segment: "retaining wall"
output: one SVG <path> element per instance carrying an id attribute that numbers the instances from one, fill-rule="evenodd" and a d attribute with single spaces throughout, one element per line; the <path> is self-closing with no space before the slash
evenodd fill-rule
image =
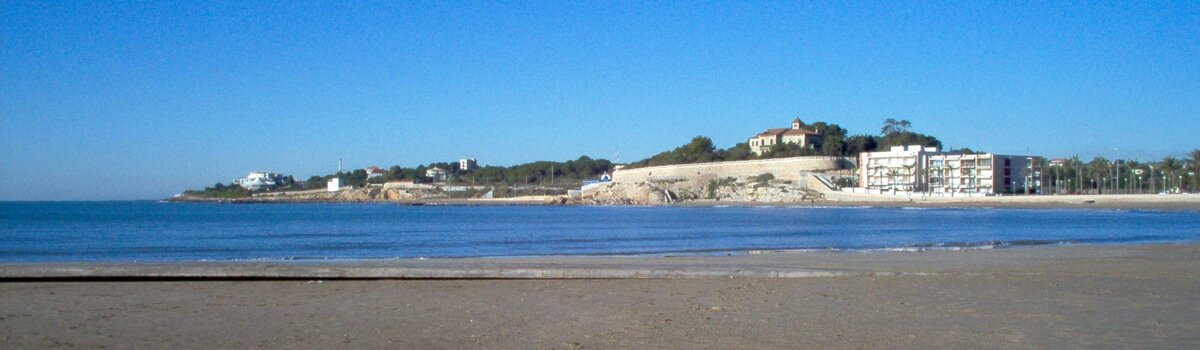
<path id="1" fill-rule="evenodd" d="M 755 176 L 769 172 L 779 179 L 797 180 L 802 177 L 801 172 L 812 171 L 827 171 L 854 168 L 854 163 L 849 157 L 819 157 L 799 157 L 758 160 L 735 161 L 659 166 L 617 170 L 612 175 L 612 181 L 620 183 L 633 183 L 651 180 L 679 179 L 683 180 L 703 176 L 730 177 Z"/>

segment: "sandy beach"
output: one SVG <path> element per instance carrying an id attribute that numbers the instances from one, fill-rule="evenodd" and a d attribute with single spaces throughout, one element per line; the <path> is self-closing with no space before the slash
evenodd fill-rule
<path id="1" fill-rule="evenodd" d="M 876 253 L 815 252 L 726 256 L 627 258 L 620 257 L 440 260 L 419 262 L 418 267 L 498 266 L 502 268 L 649 268 L 716 270 L 726 267 L 836 272 L 826 277 L 776 278 L 510 279 L 378 280 L 294 279 L 290 280 L 74 281 L 25 281 L 0 283 L 0 336 L 10 348 L 519 348 L 550 349 L 667 348 L 1188 348 L 1200 342 L 1200 245 L 1153 245 L 1145 246 L 1052 246 L 985 250 Z"/>

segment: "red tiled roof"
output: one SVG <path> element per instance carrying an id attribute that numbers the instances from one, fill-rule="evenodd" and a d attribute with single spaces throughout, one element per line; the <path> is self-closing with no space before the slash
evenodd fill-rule
<path id="1" fill-rule="evenodd" d="M 802 129 L 790 129 L 785 132 L 784 133 L 785 136 L 806 135 L 814 135 L 818 134 L 816 132 L 812 130 Z"/>
<path id="2" fill-rule="evenodd" d="M 771 128 L 773 129 L 768 129 L 765 131 L 757 135 L 756 137 L 762 137 L 777 136 L 782 134 L 786 132 L 791 129 L 781 128 Z"/>

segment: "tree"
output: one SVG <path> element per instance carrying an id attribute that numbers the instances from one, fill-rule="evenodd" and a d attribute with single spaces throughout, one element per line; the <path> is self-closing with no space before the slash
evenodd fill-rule
<path id="1" fill-rule="evenodd" d="M 856 155 L 863 152 L 872 152 L 878 149 L 878 146 L 876 137 L 869 135 L 855 135 L 846 139 L 846 155 Z"/>
<path id="2" fill-rule="evenodd" d="M 1070 158 L 1070 163 L 1075 170 L 1076 178 L 1076 192 L 1081 194 L 1082 190 L 1083 182 L 1082 162 L 1080 156 L 1076 154 Z"/>
<path id="3" fill-rule="evenodd" d="M 885 120 L 884 124 L 881 129 L 881 135 L 885 136 L 894 134 L 899 133 L 907 132 L 911 126 L 911 122 L 904 120 L 898 120 L 891 118 Z"/>
<path id="4" fill-rule="evenodd" d="M 305 189 L 314 189 L 319 188 L 325 185 L 325 180 L 320 176 L 313 175 L 308 178 L 305 182 Z"/>
<path id="5" fill-rule="evenodd" d="M 1200 180 L 1200 149 L 1194 149 L 1188 153 L 1192 167 L 1192 177 L 1191 175 L 1192 180 L 1191 191 L 1197 191 L 1197 189 L 1200 189 L 1200 183 L 1197 181 Z"/>
<path id="6" fill-rule="evenodd" d="M 707 137 L 703 136 L 695 136 L 689 143 L 669 151 L 660 153 L 645 159 L 629 164 L 629 167 L 639 167 L 665 165 L 698 163 L 719 160 L 719 155 L 711 140 Z"/>
<path id="7" fill-rule="evenodd" d="M 743 142 L 735 145 L 725 150 L 719 152 L 721 160 L 728 161 L 732 161 L 753 159 L 755 155 L 749 147 L 748 143 Z"/>
<path id="8" fill-rule="evenodd" d="M 817 155 L 818 151 L 810 147 L 806 147 L 793 143 L 779 143 L 771 146 L 768 151 L 763 154 L 759 157 L 763 159 L 792 157 L 805 156 L 810 156 Z"/>
<path id="9" fill-rule="evenodd" d="M 847 147 L 846 142 L 846 138 L 848 131 L 836 124 L 832 124 L 823 122 L 815 122 L 810 126 L 821 135 L 818 142 L 813 147 L 820 152 L 820 154 L 828 156 L 842 156 L 847 155 L 846 151 Z"/>
<path id="10" fill-rule="evenodd" d="M 895 146 L 920 145 L 927 147 L 941 147 L 942 143 L 935 137 L 910 131 L 911 123 L 906 120 L 897 121 L 894 119 L 887 119 L 881 129 L 882 134 L 878 142 L 878 148 L 885 149 Z"/>
<path id="11" fill-rule="evenodd" d="M 1109 166 L 1109 162 L 1105 157 L 1097 156 L 1091 161 L 1087 163 L 1088 172 L 1093 175 L 1092 181 L 1093 180 L 1096 189 L 1101 194 L 1103 194 L 1103 179 L 1110 169 Z"/>
<path id="12" fill-rule="evenodd" d="M 1168 156 L 1164 158 L 1160 164 L 1164 175 L 1166 175 L 1166 180 L 1164 183 L 1164 189 L 1170 190 L 1169 184 L 1170 184 L 1172 180 L 1178 181 L 1177 178 L 1179 171 L 1183 168 L 1181 163 L 1176 158 Z M 1178 182 L 1175 186 L 1179 186 Z"/>

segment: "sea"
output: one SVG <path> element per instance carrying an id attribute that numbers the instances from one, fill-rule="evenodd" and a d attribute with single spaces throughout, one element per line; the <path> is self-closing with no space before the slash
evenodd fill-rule
<path id="1" fill-rule="evenodd" d="M 1054 244 L 1135 244 L 1200 242 L 1200 211 L 1085 209 L 915 208 L 779 206 L 654 207 L 617 206 L 484 206 L 364 204 L 231 204 L 131 201 L 127 202 L 0 202 L 0 263 L 51 262 L 319 261 L 328 260 L 427 259 L 466 257 L 510 257 L 580 255 L 708 255 L 742 254 L 758 250 L 828 250 L 854 252 L 975 249 Z"/>

